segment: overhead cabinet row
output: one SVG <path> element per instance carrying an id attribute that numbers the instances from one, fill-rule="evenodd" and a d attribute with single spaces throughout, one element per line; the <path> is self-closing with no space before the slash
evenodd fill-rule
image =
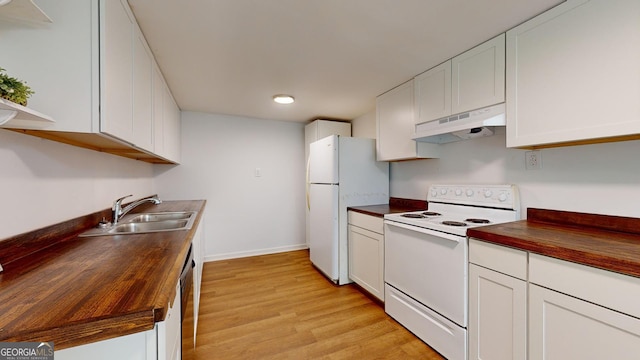
<path id="1" fill-rule="evenodd" d="M 507 131 L 506 139 L 507 147 L 526 148 L 539 148 L 636 139 L 640 139 L 640 73 L 640 29 L 637 25 L 640 17 L 640 2 L 633 0 L 569 0 L 526 22 L 462 54 L 418 75 L 413 79 L 377 97 L 378 160 L 388 161 L 438 157 L 438 145 L 420 143 L 420 141 L 447 142 L 446 134 L 470 116 L 503 112 L 502 121 L 491 125 L 506 125 Z M 437 127 L 443 132 L 439 139 L 426 139 L 420 134 L 431 127 Z"/>
<path id="2" fill-rule="evenodd" d="M 505 45 L 505 34 L 501 35 L 480 45 L 417 76 L 413 79 L 379 96 L 377 100 L 378 160 L 389 161 L 439 157 L 439 142 L 447 142 L 446 139 L 433 141 L 434 143 L 413 140 L 417 127 L 434 123 L 441 124 L 449 120 L 449 116 L 497 104 L 504 103 Z"/>
<path id="3" fill-rule="evenodd" d="M 52 18 L 53 23 L 40 25 L 13 22 L 1 25 L 0 29 L 3 39 L 3 50 L 0 54 L 0 63 L 15 76 L 26 80 L 35 92 L 28 106 L 52 117 L 56 122 L 40 130 L 18 125 L 14 127 L 33 135 L 92 149 L 150 162 L 177 163 L 180 159 L 180 119 L 179 110 L 167 86 L 162 74 L 126 0 L 61 0 L 54 3 L 43 1 L 37 5 Z"/>
<path id="4" fill-rule="evenodd" d="M 504 102 L 505 98 L 505 35 L 501 34 L 497 37 L 482 44 L 415 77 L 414 81 L 415 120 L 417 124 L 434 120 Z"/>

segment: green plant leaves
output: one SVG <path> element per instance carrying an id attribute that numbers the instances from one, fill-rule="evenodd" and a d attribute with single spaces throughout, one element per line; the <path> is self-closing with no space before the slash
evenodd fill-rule
<path id="1" fill-rule="evenodd" d="M 29 86 L 25 85 L 27 84 L 13 77 L 10 77 L 3 68 L 0 68 L 0 97 L 21 105 L 26 106 L 28 98 L 34 93 Z"/>

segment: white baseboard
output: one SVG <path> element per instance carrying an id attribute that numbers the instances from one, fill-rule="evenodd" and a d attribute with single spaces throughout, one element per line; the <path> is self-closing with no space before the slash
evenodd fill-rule
<path id="1" fill-rule="evenodd" d="M 284 252 L 308 249 L 307 244 L 296 244 L 298 245 L 293 245 L 281 247 L 263 249 L 247 251 L 221 254 L 211 255 L 206 255 L 203 261 L 207 262 L 239 258 L 255 256 L 271 254 L 279 253 Z"/>

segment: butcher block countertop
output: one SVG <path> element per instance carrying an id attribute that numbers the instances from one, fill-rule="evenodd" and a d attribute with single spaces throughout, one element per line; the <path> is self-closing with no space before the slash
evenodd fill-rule
<path id="1" fill-rule="evenodd" d="M 110 209 L 15 237 L 0 241 L 0 262 L 4 268 L 0 276 L 0 341 L 54 341 L 56 350 L 153 329 L 156 322 L 164 320 L 169 301 L 174 299 L 179 276 L 191 242 L 200 221 L 205 205 L 205 200 L 191 201 L 168 201 L 158 205 L 144 204 L 131 212 L 199 211 L 191 230 L 113 236 L 77 237 L 79 233 L 95 225 L 104 216 L 110 220 Z"/>
<path id="2" fill-rule="evenodd" d="M 348 210 L 350 210 L 377 217 L 382 217 L 386 214 L 425 210 L 427 209 L 427 202 L 422 200 L 418 200 L 398 198 L 392 198 L 389 199 L 389 204 L 385 204 L 362 206 L 357 206 L 349 207 Z"/>
<path id="3" fill-rule="evenodd" d="M 515 222 L 471 228 L 467 230 L 467 235 L 484 241 L 515 248 L 543 255 L 633 276 L 640 277 L 640 219 L 632 218 L 529 208 L 527 212 L 527 219 Z"/>

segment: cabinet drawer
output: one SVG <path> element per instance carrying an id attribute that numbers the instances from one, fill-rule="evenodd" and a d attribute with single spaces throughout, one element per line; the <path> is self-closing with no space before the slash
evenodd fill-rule
<path id="1" fill-rule="evenodd" d="M 617 273 L 535 254 L 530 254 L 529 282 L 546 287 L 629 315 L 640 318 L 640 307 L 636 304 L 640 298 L 640 278 L 624 275 Z"/>
<path id="2" fill-rule="evenodd" d="M 523 251 L 503 246 L 493 244 L 469 238 L 469 262 L 518 278 L 523 280 L 527 280 L 527 253 Z"/>
<path id="3" fill-rule="evenodd" d="M 364 214 L 353 211 L 348 211 L 348 223 L 352 225 L 372 231 L 383 235 L 383 218 Z"/>

